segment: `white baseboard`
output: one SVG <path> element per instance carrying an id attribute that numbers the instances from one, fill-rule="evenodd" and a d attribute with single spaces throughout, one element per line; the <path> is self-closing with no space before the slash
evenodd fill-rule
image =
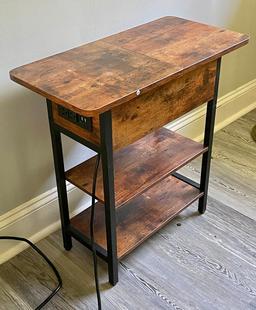
<path id="1" fill-rule="evenodd" d="M 0 235 L 7 235 L 20 236 L 28 238 L 32 241 L 36 242 L 44 238 L 59 228 L 60 226 L 59 214 L 56 188 L 55 188 L 21 205 L 0 217 Z M 216 123 L 215 130 L 219 130 L 255 108 L 256 108 L 256 79 L 231 92 L 218 100 Z M 179 119 L 165 126 L 172 130 L 176 131 L 197 141 L 202 140 L 203 134 L 205 110 L 205 106 L 202 106 Z M 83 193 L 70 184 L 67 185 L 71 217 L 85 209 L 90 205 L 90 201 L 89 196 Z M 0 264 L 6 261 L 26 248 L 26 244 L 9 241 L 1 241 L 0 246 Z"/>
<path id="2" fill-rule="evenodd" d="M 0 236 L 19 236 L 27 238 L 33 242 L 37 242 L 46 237 L 53 232 L 60 228 L 60 223 L 57 193 L 57 189 L 54 188 L 8 212 L 0 217 Z M 67 188 L 69 203 L 70 213 L 72 217 L 80 212 L 90 206 L 90 197 L 67 182 Z M 7 241 L 1 240 L 0 247 L 0 264 L 10 259 L 25 249 L 28 245 L 25 243 L 13 241 Z"/>
<path id="3" fill-rule="evenodd" d="M 220 98 L 219 97 L 217 108 L 215 128 L 215 132 L 223 128 L 237 119 L 256 108 L 256 79 L 255 79 Z M 176 131 L 196 141 L 202 141 L 204 129 L 206 108 L 206 104 L 205 104 L 166 126 L 170 130 Z"/>

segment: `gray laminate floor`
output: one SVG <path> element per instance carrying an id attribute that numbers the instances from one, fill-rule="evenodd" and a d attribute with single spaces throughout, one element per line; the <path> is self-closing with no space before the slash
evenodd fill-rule
<path id="1" fill-rule="evenodd" d="M 208 209 L 205 215 L 199 217 L 195 204 L 181 214 L 172 222 L 146 242 L 120 263 L 120 282 L 113 289 L 107 282 L 107 272 L 105 263 L 99 261 L 99 267 L 102 295 L 103 309 L 163 309 L 238 310 L 256 309 L 256 160 L 256 143 L 250 138 L 250 129 L 256 122 L 256 109 L 216 134 L 213 157 Z M 63 278 L 64 287 L 45 309 L 97 309 L 92 268 L 92 261 L 90 253 L 76 241 L 71 252 L 66 252 L 62 249 L 60 232 L 56 232 L 37 245 L 54 261 Z M 34 309 L 53 287 L 54 276 L 30 248 L 0 267 L 0 309 Z M 196 160 L 182 171 L 195 179 L 199 176 L 200 161 Z"/>

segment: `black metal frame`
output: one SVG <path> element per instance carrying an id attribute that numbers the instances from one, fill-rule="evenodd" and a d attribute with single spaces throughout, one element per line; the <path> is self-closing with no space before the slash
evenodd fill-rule
<path id="1" fill-rule="evenodd" d="M 63 155 L 61 139 L 60 131 L 55 128 L 53 118 L 52 105 L 51 101 L 47 99 L 47 105 L 49 122 L 52 144 L 53 154 L 56 179 L 57 188 L 59 201 L 59 206 L 61 221 L 61 225 L 63 240 L 64 248 L 69 251 L 72 247 L 72 240 L 71 235 L 68 229 L 70 222 L 68 206 L 68 200 L 67 195 L 65 175 Z"/>
<path id="2" fill-rule="evenodd" d="M 118 281 L 118 264 L 117 253 L 116 230 L 116 218 L 115 203 L 114 180 L 113 153 L 112 136 L 112 118 L 111 111 L 108 111 L 100 115 L 100 128 L 101 146 L 102 166 L 103 178 L 104 194 L 105 216 L 106 232 L 107 242 L 108 260 L 109 282 L 114 286 Z"/>
<path id="3" fill-rule="evenodd" d="M 61 141 L 61 133 L 65 134 L 80 143 L 101 154 L 104 188 L 105 216 L 107 243 L 107 251 L 95 243 L 95 249 L 98 255 L 108 263 L 109 281 L 114 286 L 118 281 L 118 262 L 117 253 L 116 230 L 116 219 L 115 202 L 114 179 L 113 155 L 112 138 L 112 116 L 110 111 L 100 114 L 100 146 L 92 143 L 80 137 L 66 129 L 54 123 L 52 111 L 52 102 L 47 99 L 48 112 L 53 152 L 54 162 L 58 192 L 64 248 L 69 251 L 72 246 L 72 242 L 71 237 L 74 237 L 92 251 L 91 241 L 70 224 L 67 195 L 65 180 L 65 176 L 63 156 Z M 213 137 L 217 101 L 219 80 L 221 63 L 221 59 L 217 59 L 217 63 L 214 94 L 213 99 L 208 102 L 205 128 L 204 145 L 208 150 L 203 154 L 201 172 L 201 179 L 199 184 L 188 178 L 176 172 L 172 173 L 173 176 L 200 190 L 203 196 L 199 198 L 199 204 L 198 209 L 201 214 L 205 213 L 207 200 L 209 179 Z"/>
<path id="4" fill-rule="evenodd" d="M 207 152 L 203 154 L 202 161 L 201 170 L 200 187 L 200 191 L 205 194 L 199 199 L 198 210 L 201 214 L 205 213 L 207 204 L 208 191 L 210 171 L 212 151 L 213 137 L 214 133 L 215 117 L 216 113 L 217 103 L 219 84 L 221 64 L 221 58 L 217 60 L 216 74 L 214 92 L 214 98 L 207 103 L 207 108 L 205 128 L 204 139 L 204 147 L 208 148 Z"/>
<path id="5" fill-rule="evenodd" d="M 54 123 L 52 108 L 52 102 L 47 99 L 48 116 L 51 136 L 55 170 L 59 201 L 59 205 L 61 220 L 61 224 L 64 248 L 69 251 L 72 247 L 72 236 L 92 251 L 91 240 L 78 231 L 77 229 L 70 224 L 66 186 L 65 172 L 61 139 L 61 132 L 78 142 L 100 154 L 101 154 L 104 188 L 105 214 L 107 245 L 107 251 L 96 244 L 95 248 L 98 256 L 105 260 L 108 264 L 109 276 L 109 282 L 114 286 L 118 281 L 118 263 L 116 243 L 116 221 L 115 206 L 113 164 L 112 130 L 112 121 L 111 110 L 100 115 L 100 131 L 101 141 L 100 146 L 94 144 L 78 136 L 72 132 Z"/>
<path id="6" fill-rule="evenodd" d="M 177 172 L 173 172 L 175 173 L 172 173 L 172 177 L 173 176 L 182 181 L 198 189 L 200 189 L 200 184 L 183 175 Z"/>

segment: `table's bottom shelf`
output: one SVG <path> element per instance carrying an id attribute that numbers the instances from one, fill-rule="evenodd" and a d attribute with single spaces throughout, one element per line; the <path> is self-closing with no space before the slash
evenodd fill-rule
<path id="1" fill-rule="evenodd" d="M 162 181 L 122 207 L 116 209 L 117 224 L 116 228 L 117 238 L 117 249 L 118 259 L 121 259 L 166 224 L 185 208 L 203 195 L 199 190 L 183 182 L 172 176 L 169 176 Z M 105 217 L 103 204 L 98 202 L 95 207 L 95 241 L 100 248 L 107 249 L 106 240 Z M 75 216 L 71 221 L 71 226 L 88 240 L 90 237 L 89 229 L 90 217 L 90 208 Z"/>

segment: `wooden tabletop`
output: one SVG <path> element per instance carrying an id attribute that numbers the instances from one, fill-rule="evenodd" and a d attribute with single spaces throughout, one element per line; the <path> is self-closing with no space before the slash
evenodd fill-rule
<path id="1" fill-rule="evenodd" d="M 115 106 L 128 101 L 187 72 L 200 65 L 214 60 L 235 49 L 248 43 L 249 37 L 246 35 L 175 17 L 167 16 L 108 37 L 20 67 L 9 72 L 12 80 L 36 92 L 49 99 L 85 116 L 92 116 L 110 109 Z"/>

